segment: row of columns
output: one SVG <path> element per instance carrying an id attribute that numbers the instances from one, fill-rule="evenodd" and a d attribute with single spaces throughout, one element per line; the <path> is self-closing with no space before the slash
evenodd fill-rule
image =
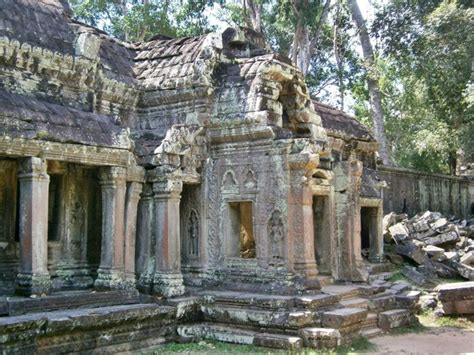
<path id="1" fill-rule="evenodd" d="M 137 218 L 137 208 L 142 190 L 142 183 L 135 181 L 127 182 L 127 168 L 115 167 L 100 167 L 100 180 L 102 199 L 102 240 L 100 264 L 95 285 L 96 289 L 136 288 L 135 271 L 135 249 Z M 49 177 L 47 173 L 47 162 L 39 157 L 21 158 L 19 166 L 19 210 L 20 264 L 17 280 L 17 293 L 26 295 L 47 293 L 51 287 L 51 281 L 48 269 L 48 211 Z M 181 294 L 184 290 L 180 271 L 179 244 L 179 203 L 182 184 L 176 183 L 154 183 L 154 197 L 156 225 L 156 265 L 153 286 L 154 291 L 167 295 Z"/>

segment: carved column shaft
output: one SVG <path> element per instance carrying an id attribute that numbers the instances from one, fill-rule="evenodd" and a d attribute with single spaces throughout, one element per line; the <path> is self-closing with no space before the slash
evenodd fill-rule
<path id="1" fill-rule="evenodd" d="M 383 210 L 382 206 L 377 208 L 370 208 L 370 217 L 371 221 L 370 230 L 370 245 L 369 260 L 372 262 L 383 262 L 383 226 L 382 222 L 383 216 Z"/>
<path id="2" fill-rule="evenodd" d="M 151 187 L 148 183 L 144 187 L 138 209 L 137 244 L 138 253 L 136 269 L 139 274 L 138 286 L 141 291 L 147 293 L 151 292 L 153 285 L 153 279 L 155 267 L 154 231 L 153 228 L 153 192 Z"/>
<path id="3" fill-rule="evenodd" d="M 180 233 L 180 196 L 182 189 L 182 181 L 167 181 L 153 183 L 155 212 L 156 266 L 154 281 L 154 292 L 169 296 L 181 295 L 184 291 L 183 280 L 181 272 Z"/>
<path id="4" fill-rule="evenodd" d="M 102 239 L 101 260 L 97 279 L 95 283 L 95 287 L 107 289 L 122 287 L 124 274 L 124 223 L 125 211 L 124 211 L 126 191 L 126 169 L 121 167 L 110 167 L 101 169 L 102 211 Z"/>
<path id="5" fill-rule="evenodd" d="M 17 293 L 26 295 L 46 293 L 50 290 L 51 283 L 47 265 L 48 261 L 48 207 L 49 177 L 47 173 L 47 162 L 38 157 L 24 158 L 20 161 L 19 172 L 19 181 L 20 187 L 19 206 L 20 213 L 19 217 L 20 251 L 20 264 L 19 273 L 17 279 Z"/>
<path id="6" fill-rule="evenodd" d="M 138 182 L 130 182 L 127 190 L 125 216 L 125 232 L 124 255 L 124 260 L 125 278 L 127 287 L 134 288 L 136 283 L 135 270 L 135 252 L 137 217 L 137 210 L 141 192 L 142 190 L 142 184 Z"/>

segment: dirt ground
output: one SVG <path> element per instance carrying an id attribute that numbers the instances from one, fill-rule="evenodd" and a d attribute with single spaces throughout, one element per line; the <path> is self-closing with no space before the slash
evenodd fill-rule
<path id="1" fill-rule="evenodd" d="M 379 354 L 460 354 L 469 353 L 474 354 L 474 330 L 442 327 L 433 327 L 421 333 L 417 333 L 394 335 L 386 335 L 370 339 L 371 342 L 377 346 L 376 353 Z"/>

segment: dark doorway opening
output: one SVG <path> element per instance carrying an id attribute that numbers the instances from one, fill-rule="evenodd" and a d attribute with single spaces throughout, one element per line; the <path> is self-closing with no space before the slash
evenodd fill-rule
<path id="1" fill-rule="evenodd" d="M 329 221 L 329 202 L 327 196 L 313 196 L 313 214 L 314 236 L 314 244 L 316 261 L 320 274 L 331 274 L 331 257 Z"/>

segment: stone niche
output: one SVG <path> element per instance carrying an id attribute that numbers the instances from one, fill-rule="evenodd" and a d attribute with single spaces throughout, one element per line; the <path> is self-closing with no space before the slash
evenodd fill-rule
<path id="1" fill-rule="evenodd" d="M 12 159 L 2 159 L 0 162 L 0 294 L 11 294 L 14 290 L 14 284 L 17 271 L 19 258 L 18 209 L 17 199 L 18 195 L 17 170 L 17 162 Z"/>
<path id="2" fill-rule="evenodd" d="M 92 287 L 100 260 L 101 240 L 101 193 L 97 169 L 74 164 L 54 162 L 48 162 L 48 173 L 50 177 L 48 213 L 48 267 L 50 271 L 54 289 L 76 289 Z"/>
<path id="3" fill-rule="evenodd" d="M 253 209 L 251 201 L 243 201 L 235 202 L 228 202 L 228 226 L 227 231 L 228 231 L 226 247 L 226 256 L 233 258 L 252 259 L 256 258 L 256 248 L 253 229 Z"/>

